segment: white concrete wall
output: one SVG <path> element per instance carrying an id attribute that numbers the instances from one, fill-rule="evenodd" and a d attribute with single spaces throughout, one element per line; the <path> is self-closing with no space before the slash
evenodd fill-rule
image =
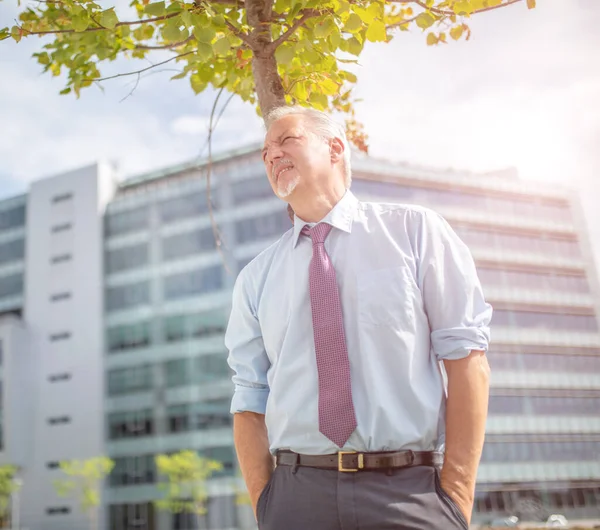
<path id="1" fill-rule="evenodd" d="M 104 426 L 103 403 L 104 393 L 103 358 L 103 210 L 113 191 L 111 169 L 104 165 L 94 165 L 33 183 L 28 200 L 26 255 L 26 281 L 24 317 L 32 339 L 32 348 L 39 359 L 36 386 L 33 440 L 33 446 L 24 475 L 22 525 L 30 530 L 83 530 L 88 526 L 85 517 L 79 510 L 77 500 L 57 497 L 52 481 L 62 476 L 62 471 L 47 468 L 47 462 L 77 458 L 82 459 L 102 455 L 104 451 Z M 68 515 L 47 515 L 47 508 L 64 507 L 72 509 Z M 49 425 L 48 418 L 66 416 L 70 418 L 69 424 Z M 49 376 L 70 373 L 70 379 L 54 383 L 49 381 Z M 69 254 L 71 260 L 52 264 L 52 257 Z M 71 229 L 55 233 L 52 226 L 71 223 Z M 70 298 L 52 302 L 51 296 L 69 292 Z M 50 336 L 69 332 L 69 339 L 52 341 Z M 62 195 L 71 195 L 68 199 L 57 202 L 55 198 Z"/>

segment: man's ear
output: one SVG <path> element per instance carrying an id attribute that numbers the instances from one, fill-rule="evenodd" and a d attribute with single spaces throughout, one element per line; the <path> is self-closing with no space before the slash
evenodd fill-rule
<path id="1" fill-rule="evenodd" d="M 338 138 L 333 138 L 330 142 L 330 146 L 331 160 L 334 164 L 343 160 L 344 153 L 345 149 L 343 142 Z"/>

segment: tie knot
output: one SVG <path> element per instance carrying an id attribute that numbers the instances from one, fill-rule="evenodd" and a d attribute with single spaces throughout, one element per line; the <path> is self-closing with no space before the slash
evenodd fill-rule
<path id="1" fill-rule="evenodd" d="M 324 242 L 331 230 L 332 226 L 328 224 L 324 223 L 320 223 L 316 225 L 311 229 L 306 224 L 302 230 L 303 234 L 311 237 L 313 245 Z"/>

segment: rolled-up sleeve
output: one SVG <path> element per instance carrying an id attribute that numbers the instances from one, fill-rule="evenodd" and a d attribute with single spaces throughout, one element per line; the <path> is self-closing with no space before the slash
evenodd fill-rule
<path id="1" fill-rule="evenodd" d="M 486 302 L 471 253 L 468 248 L 440 215 L 430 210 L 423 209 L 417 212 L 419 226 L 416 231 L 417 238 L 415 242 L 417 254 L 418 268 L 417 281 L 423 297 L 424 307 L 428 317 L 430 327 L 432 348 L 438 360 L 450 360 L 464 358 L 473 350 L 487 351 L 490 339 L 490 323 L 492 315 L 492 306 Z"/>
<path id="2" fill-rule="evenodd" d="M 225 335 L 225 345 L 229 351 L 228 363 L 234 373 L 232 379 L 235 387 L 231 405 L 231 413 L 243 412 L 247 411 L 265 414 L 269 388 L 267 380 L 267 372 L 270 366 L 269 360 L 265 350 L 260 326 L 255 311 L 255 299 L 252 295 L 253 291 L 252 279 L 245 268 L 237 278 L 233 291 L 232 308 L 228 325 Z"/>

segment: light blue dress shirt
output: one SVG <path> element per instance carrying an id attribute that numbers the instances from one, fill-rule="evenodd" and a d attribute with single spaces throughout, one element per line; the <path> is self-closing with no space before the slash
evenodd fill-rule
<path id="1" fill-rule="evenodd" d="M 334 226 L 324 244 L 336 271 L 340 294 L 351 373 L 352 391 L 358 426 L 343 449 L 356 451 L 423 450 L 443 449 L 446 388 L 440 360 L 464 358 L 473 350 L 488 350 L 492 308 L 485 301 L 470 251 L 440 215 L 426 208 L 403 205 L 360 202 L 349 190 L 323 221 Z M 306 454 L 333 454 L 340 449 L 318 431 L 318 383 L 308 282 L 309 264 L 312 257 L 312 241 L 300 233 L 306 222 L 296 217 L 294 226 L 277 241 L 251 261 L 239 274 L 234 289 L 231 315 L 225 337 L 235 389 L 231 407 L 231 413 L 247 411 L 265 414 L 271 452 L 286 449 Z"/>

